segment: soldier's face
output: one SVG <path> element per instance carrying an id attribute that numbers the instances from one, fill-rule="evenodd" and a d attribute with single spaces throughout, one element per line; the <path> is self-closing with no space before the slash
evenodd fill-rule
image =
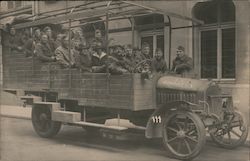
<path id="1" fill-rule="evenodd" d="M 40 37 L 41 33 L 40 29 L 36 29 L 38 30 L 35 30 L 35 35 L 38 37 Z"/>
<path id="2" fill-rule="evenodd" d="M 101 38 L 102 36 L 101 31 L 100 30 L 96 30 L 95 33 L 95 37 L 97 38 Z"/>
<path id="3" fill-rule="evenodd" d="M 134 51 L 130 48 L 128 48 L 126 49 L 126 53 L 130 58 L 132 56 L 133 52 Z"/>
<path id="4" fill-rule="evenodd" d="M 53 36 L 52 35 L 52 30 L 48 29 L 46 32 L 46 33 L 48 36 L 49 37 Z"/>
<path id="5" fill-rule="evenodd" d="M 163 55 L 162 51 L 157 51 L 155 56 L 156 56 L 157 59 L 161 59 Z"/>
<path id="6" fill-rule="evenodd" d="M 116 54 L 117 52 L 118 56 L 123 57 L 125 56 L 125 52 L 124 51 L 121 47 L 117 47 L 116 50 Z"/>
<path id="7" fill-rule="evenodd" d="M 81 42 L 79 41 L 75 41 L 74 44 L 74 48 L 77 50 L 81 50 L 79 49 L 83 46 L 81 46 Z"/>
<path id="8" fill-rule="evenodd" d="M 62 41 L 62 46 L 66 48 L 70 47 L 69 46 L 69 39 L 68 38 L 64 38 Z"/>
<path id="9" fill-rule="evenodd" d="M 148 47 L 144 47 L 143 50 L 143 54 L 145 55 L 149 55 L 150 53 L 150 48 Z"/>
<path id="10" fill-rule="evenodd" d="M 180 50 L 177 50 L 177 57 L 182 57 L 184 55 L 184 51 Z"/>
<path id="11" fill-rule="evenodd" d="M 47 43 L 48 41 L 48 36 L 46 35 L 42 35 L 41 39 L 42 43 Z"/>
<path id="12" fill-rule="evenodd" d="M 13 28 L 10 29 L 10 34 L 13 35 L 15 35 L 16 34 L 16 30 Z"/>
<path id="13" fill-rule="evenodd" d="M 63 36 L 64 35 L 58 34 L 56 38 L 57 41 L 61 41 L 61 40 Z"/>

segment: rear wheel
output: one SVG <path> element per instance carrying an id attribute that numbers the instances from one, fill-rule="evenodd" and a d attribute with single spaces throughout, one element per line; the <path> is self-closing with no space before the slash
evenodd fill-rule
<path id="1" fill-rule="evenodd" d="M 216 127 L 217 128 L 210 132 L 210 137 L 211 135 L 212 140 L 220 146 L 224 148 L 231 149 L 235 148 L 241 145 L 246 141 L 248 134 L 248 127 L 243 117 L 239 112 L 235 112 L 234 114 L 230 116 L 232 118 L 224 121 L 221 125 Z"/>
<path id="2" fill-rule="evenodd" d="M 178 159 L 184 160 L 185 159 L 191 159 L 197 156 L 200 152 L 202 148 L 205 143 L 205 128 L 202 121 L 201 120 L 195 113 L 184 111 L 179 111 L 173 113 L 168 116 L 167 116 L 166 120 L 163 125 L 163 142 L 168 152 L 174 157 Z"/>
<path id="3" fill-rule="evenodd" d="M 39 136 L 47 138 L 55 136 L 59 131 L 61 127 L 61 123 L 60 122 L 52 121 L 51 118 L 51 112 L 50 108 L 44 107 L 33 107 L 32 110 L 32 123 L 34 128 L 36 132 Z"/>

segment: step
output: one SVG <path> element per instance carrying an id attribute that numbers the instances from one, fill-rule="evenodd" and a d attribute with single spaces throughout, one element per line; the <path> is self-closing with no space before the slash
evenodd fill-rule
<path id="1" fill-rule="evenodd" d="M 35 107 L 38 108 L 50 108 L 52 112 L 56 111 L 60 111 L 61 106 L 60 103 L 56 102 L 45 102 L 37 101 L 39 102 L 34 102 L 33 105 L 34 109 Z"/>
<path id="2" fill-rule="evenodd" d="M 53 111 L 52 114 L 52 120 L 55 121 L 63 122 L 68 123 L 73 123 L 80 122 L 81 120 L 81 113 L 77 112 L 63 111 Z"/>

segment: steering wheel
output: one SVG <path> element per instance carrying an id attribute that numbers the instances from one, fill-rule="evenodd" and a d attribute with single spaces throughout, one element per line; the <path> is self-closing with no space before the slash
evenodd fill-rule
<path id="1" fill-rule="evenodd" d="M 141 61 L 137 64 L 135 65 L 137 66 L 135 66 L 133 71 L 136 72 L 137 72 L 141 73 L 145 67 L 146 64 L 150 64 L 151 63 L 151 59 L 146 59 Z"/>

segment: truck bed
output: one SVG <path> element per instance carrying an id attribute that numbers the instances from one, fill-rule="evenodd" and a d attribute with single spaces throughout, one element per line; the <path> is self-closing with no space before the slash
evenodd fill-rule
<path id="1" fill-rule="evenodd" d="M 81 72 L 77 69 L 62 69 L 55 63 L 48 64 L 39 62 L 36 58 L 25 58 L 23 54 L 11 55 L 6 54 L 4 58 L 4 73 L 3 85 L 4 89 L 12 89 L 28 91 L 49 91 L 58 93 L 58 99 L 66 99 L 77 100 L 79 105 L 121 109 L 126 109 L 134 111 L 150 109 L 156 108 L 156 99 L 155 88 L 157 77 L 150 79 L 141 79 L 141 74 L 131 73 L 120 75 L 112 75 L 109 73 L 85 73 Z"/>

